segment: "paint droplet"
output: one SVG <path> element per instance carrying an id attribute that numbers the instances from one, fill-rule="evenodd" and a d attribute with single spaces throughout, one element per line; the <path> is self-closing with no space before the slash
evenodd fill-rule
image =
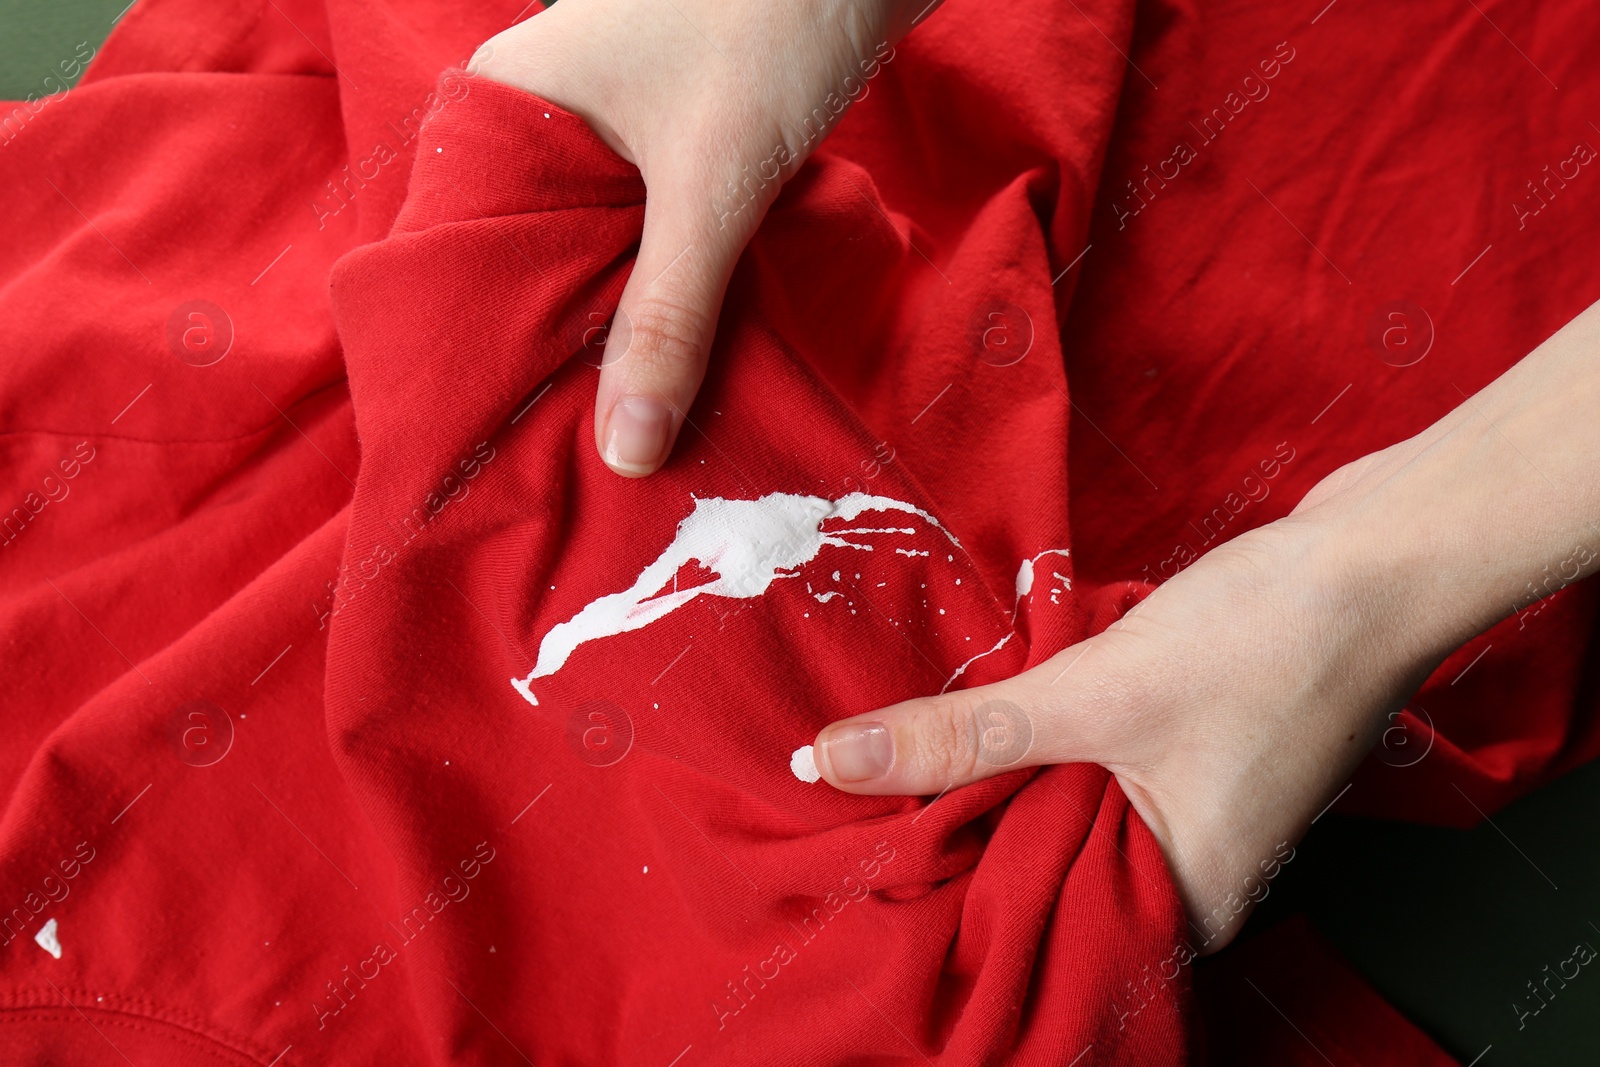
<path id="1" fill-rule="evenodd" d="M 643 873 L 647 874 L 649 870 L 648 866 L 646 865 L 647 866 L 643 866 L 642 871 Z"/>
<path id="2" fill-rule="evenodd" d="M 443 149 L 441 148 L 443 147 L 436 147 L 436 153 L 438 154 L 442 154 Z"/>
<path id="3" fill-rule="evenodd" d="M 804 782 L 811 783 L 817 782 L 821 777 L 814 760 L 813 746 L 807 745 L 794 750 L 791 759 L 791 770 L 798 779 Z"/>
<path id="4" fill-rule="evenodd" d="M 547 119 L 551 117 L 549 113 L 547 112 L 543 113 L 543 117 Z"/>
<path id="5" fill-rule="evenodd" d="M 37 944 L 54 958 L 58 960 L 62 958 L 62 948 L 57 936 L 57 920 L 51 917 L 35 935 L 34 939 Z"/>

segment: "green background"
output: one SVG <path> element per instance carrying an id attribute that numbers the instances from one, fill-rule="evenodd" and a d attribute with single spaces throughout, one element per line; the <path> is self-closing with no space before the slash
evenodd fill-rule
<path id="1" fill-rule="evenodd" d="M 113 28 L 113 21 L 127 7 L 127 0 L 0 0 L 0 99 L 19 100 L 32 93 L 42 96 L 49 91 L 42 85 L 46 76 L 61 77 L 59 62 L 72 58 L 79 43 L 86 41 L 97 50 Z"/>
<path id="2" fill-rule="evenodd" d="M 1378 990 L 1466 1064 L 1484 1052 L 1479 1066 L 1600 1064 L 1600 966 L 1589 966 L 1519 1031 L 1512 1000 L 1530 1003 L 1524 984 L 1571 955 L 1576 941 L 1600 945 L 1600 768 L 1591 765 L 1494 816 L 1494 824 L 1463 832 L 1327 815 L 1317 823 L 1243 935 L 1253 937 L 1294 911 L 1304 912 Z M 15 99 L 43 91 L 42 81 L 85 40 L 98 49 L 127 0 L 0 0 L 0 98 Z"/>

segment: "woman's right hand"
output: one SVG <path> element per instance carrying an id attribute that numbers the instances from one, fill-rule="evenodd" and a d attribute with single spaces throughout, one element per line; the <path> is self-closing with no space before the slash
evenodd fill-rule
<path id="1" fill-rule="evenodd" d="M 566 0 L 492 38 L 481 74 L 533 93 L 583 118 L 612 149 L 638 167 L 648 188 L 642 243 L 606 343 L 595 409 L 595 441 L 605 463 L 622 476 L 646 476 L 664 464 L 704 376 L 721 302 L 735 263 L 779 190 L 893 57 L 895 43 L 940 0 L 821 0 L 803 5 L 755 0 Z"/>

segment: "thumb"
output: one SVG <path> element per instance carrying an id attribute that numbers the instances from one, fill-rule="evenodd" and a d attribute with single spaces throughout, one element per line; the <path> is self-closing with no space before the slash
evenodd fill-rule
<path id="1" fill-rule="evenodd" d="M 684 183 L 673 183 L 665 192 L 647 197 L 641 246 L 608 337 L 602 362 L 595 412 L 596 445 L 605 464 L 627 478 L 652 474 L 666 461 L 702 381 L 726 286 L 752 228 L 719 227 L 707 212 L 704 198 L 681 192 Z"/>
<path id="2" fill-rule="evenodd" d="M 916 699 L 831 724 L 816 739 L 813 756 L 818 771 L 831 784 L 847 792 L 877 795 L 928 795 L 1016 769 L 1047 764 L 1092 761 L 1099 748 L 1091 736 L 1102 717 L 1086 708 L 1075 710 L 1066 683 L 1057 684 L 1064 666 L 1083 649 L 1069 649 L 1042 665 L 1003 682 L 933 697 Z"/>

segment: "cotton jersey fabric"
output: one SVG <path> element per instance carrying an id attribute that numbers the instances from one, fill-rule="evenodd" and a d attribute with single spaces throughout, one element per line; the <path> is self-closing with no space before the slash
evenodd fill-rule
<path id="1" fill-rule="evenodd" d="M 479 43 L 522 16 L 515 4 L 139 0 L 72 92 L 7 124 L 0 159 L 11 206 L 0 293 L 13 351 L 0 372 L 7 482 L 0 631 L 7 652 L 1 1045 L 17 1063 L 1178 1064 L 1207 1056 L 1184 917 L 1154 841 L 1107 772 L 1085 765 L 1012 772 L 935 798 L 856 798 L 795 778 L 789 756 L 827 722 L 920 694 L 1001 679 L 1102 628 L 1210 545 L 1284 514 L 1322 474 L 1438 419 L 1599 295 L 1588 168 L 1599 85 L 1584 57 L 1595 31 L 1576 1 L 1494 14 L 1519 51 L 1469 6 L 1344 1 L 1319 13 L 1264 4 L 951 2 L 884 57 L 853 110 L 782 193 L 733 277 L 705 384 L 667 469 L 642 483 L 616 478 L 595 456 L 590 417 L 601 345 L 638 244 L 646 194 L 638 173 L 561 107 L 482 78 L 465 62 Z M 1558 593 L 1473 642 L 1440 667 L 1338 807 L 1460 825 L 1595 755 L 1591 588 Z M 1231 965 L 1275 980 L 1301 1042 L 1236 982 L 1206 1001 L 1217 1062 L 1451 1063 L 1298 927 Z M 641 626 L 572 624 L 625 593 L 678 599 Z M 539 666 L 551 633 L 582 636 L 551 671 Z"/>

